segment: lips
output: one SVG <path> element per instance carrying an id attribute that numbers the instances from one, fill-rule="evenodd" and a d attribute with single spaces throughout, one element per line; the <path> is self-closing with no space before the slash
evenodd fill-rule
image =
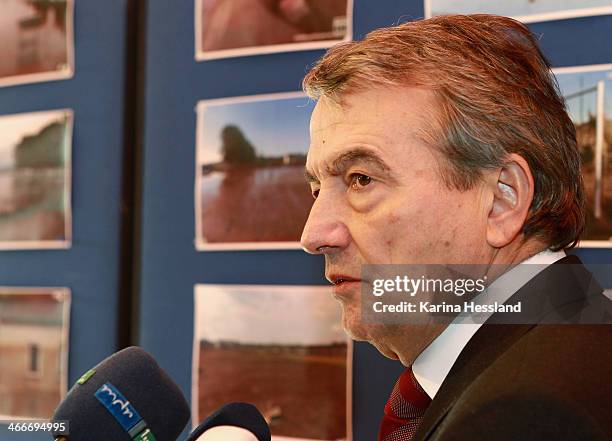
<path id="1" fill-rule="evenodd" d="M 338 285 L 349 282 L 358 282 L 361 280 L 347 275 L 341 274 L 331 274 L 327 276 L 326 275 L 327 280 L 334 285 Z"/>
<path id="2" fill-rule="evenodd" d="M 344 296 L 356 290 L 359 290 L 361 280 L 347 275 L 341 274 L 331 274 L 326 277 L 330 282 L 333 286 L 333 291 L 334 295 L 339 297 Z"/>

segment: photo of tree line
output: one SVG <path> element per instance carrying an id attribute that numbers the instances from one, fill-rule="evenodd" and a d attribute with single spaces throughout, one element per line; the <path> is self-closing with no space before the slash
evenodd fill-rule
<path id="1" fill-rule="evenodd" d="M 70 239 L 70 158 L 72 123 L 72 115 L 71 111 L 56 111 L 0 116 L 0 248 L 67 247 Z"/>
<path id="2" fill-rule="evenodd" d="M 197 163 L 196 208 L 197 241 L 199 249 L 205 249 L 215 245 L 241 247 L 269 247 L 281 246 L 296 247 L 313 200 L 304 177 L 304 169 L 308 144 L 308 121 L 312 106 L 303 96 L 277 99 L 262 99 L 230 102 L 226 104 L 204 103 L 199 112 L 198 159 Z"/>

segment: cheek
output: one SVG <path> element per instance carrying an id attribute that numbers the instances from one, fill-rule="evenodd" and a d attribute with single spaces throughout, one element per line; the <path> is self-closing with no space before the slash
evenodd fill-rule
<path id="1" fill-rule="evenodd" d="M 394 192 L 385 193 L 382 197 L 359 201 L 368 209 L 360 210 L 353 209 L 348 224 L 353 239 L 365 261 L 371 263 L 385 263 L 438 262 L 450 259 L 455 260 L 456 255 L 464 253 L 461 249 L 468 244 L 475 244 L 484 234 L 476 194 L 472 192 L 461 192 L 451 191 L 428 182 L 422 185 L 401 188 Z"/>
<path id="2" fill-rule="evenodd" d="M 367 262 L 374 263 L 389 263 L 400 262 L 397 256 L 405 256 L 405 251 L 414 247 L 413 241 L 416 236 L 421 237 L 427 228 L 426 221 L 428 217 L 425 206 L 414 204 L 409 206 L 400 204 L 379 204 L 376 210 L 356 217 L 354 224 L 356 231 L 353 236 Z"/>
<path id="3" fill-rule="evenodd" d="M 376 261 L 388 263 L 433 262 L 452 257 L 455 252 L 461 252 L 462 243 L 474 243 L 474 239 L 478 234 L 482 235 L 474 206 L 464 197 L 451 194 L 444 197 L 436 197 L 431 194 L 427 197 L 413 198 L 410 204 L 397 204 L 378 211 L 368 219 L 368 235 L 376 238 Z"/>
<path id="4" fill-rule="evenodd" d="M 349 205 L 356 213 L 366 214 L 378 210 L 380 205 L 384 205 L 385 201 L 387 197 L 387 193 L 381 185 L 377 185 L 377 187 L 367 191 L 361 192 L 355 192 L 348 189 L 346 197 Z"/>

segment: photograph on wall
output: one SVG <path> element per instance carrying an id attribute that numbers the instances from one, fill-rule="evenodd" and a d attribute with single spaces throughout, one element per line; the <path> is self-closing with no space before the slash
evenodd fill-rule
<path id="1" fill-rule="evenodd" d="M 201 284 L 195 286 L 192 411 L 192 421 L 194 426 L 226 403 L 238 401 L 253 403 L 269 424 L 274 440 L 350 440 L 351 421 L 352 347 L 341 325 L 341 310 L 337 302 L 332 298 L 330 288 L 323 286 L 247 285 L 215 285 Z"/>
<path id="2" fill-rule="evenodd" d="M 70 298 L 70 291 L 65 288 L 15 288 L 1 287 L 0 292 L 0 420 L 31 419 L 49 419 L 57 406 L 67 392 L 68 372 L 67 373 Z"/>
<path id="3" fill-rule="evenodd" d="M 299 248 L 299 240 L 313 201 L 310 189 L 304 177 L 304 169 L 309 143 L 309 118 L 315 103 L 299 92 L 203 101 L 197 105 L 197 128 L 195 206 L 196 210 L 196 246 L 197 250 L 234 249 Z"/>
<path id="4" fill-rule="evenodd" d="M 4 86 L 69 78 L 73 75 L 74 69 L 73 6 L 73 0 L 0 0 L 0 60 L 0 86 Z"/>
<path id="5" fill-rule="evenodd" d="M 575 126 L 578 146 L 581 157 L 583 178 L 586 192 L 587 206 L 587 225 L 580 246 L 612 247 L 612 95 L 612 65 L 561 68 L 554 70 L 562 94 L 566 102 L 568 112 Z"/>
<path id="6" fill-rule="evenodd" d="M 65 248 L 70 247 L 71 235 L 70 187 L 71 183 L 71 153 L 73 112 L 65 109 L 51 111 L 6 115 L 0 116 L 0 249 Z"/>
<path id="7" fill-rule="evenodd" d="M 196 60 L 201 60 L 269 53 L 326 48 L 342 41 L 350 41 L 352 37 L 352 0 L 195 0 L 195 36 Z"/>
<path id="8" fill-rule="evenodd" d="M 429 17 L 447 14 L 466 14 L 485 13 L 511 17 L 525 23 L 557 20 L 578 17 L 612 14 L 612 2 L 608 0 L 514 0 L 510 1 L 504 0 L 424 0 L 425 16 Z"/>

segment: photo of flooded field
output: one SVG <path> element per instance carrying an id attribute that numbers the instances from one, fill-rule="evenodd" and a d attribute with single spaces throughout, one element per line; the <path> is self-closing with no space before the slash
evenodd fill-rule
<path id="1" fill-rule="evenodd" d="M 73 51 L 72 21 L 73 0 L 0 0 L 0 51 L 0 86 L 67 78 L 73 75 Z"/>
<path id="2" fill-rule="evenodd" d="M 351 40 L 352 0 L 195 0 L 196 59 L 200 60 L 275 52 L 301 50 L 329 47 L 341 41 Z"/>
<path id="3" fill-rule="evenodd" d="M 70 200 L 70 157 L 73 116 L 70 110 L 51 111 L 0 116 L 0 249 L 47 248 L 64 248 L 69 246 L 71 237 Z"/>
<path id="4" fill-rule="evenodd" d="M 350 396 L 346 393 L 351 379 L 350 352 L 346 336 L 341 327 L 341 316 L 339 305 L 331 298 L 329 287 L 299 286 L 196 285 L 195 292 L 193 390 L 193 420 L 196 424 L 227 402 L 240 401 L 254 403 L 268 422 L 274 439 L 290 438 L 295 439 L 332 440 L 347 439 L 347 426 L 350 422 Z"/>
<path id="5" fill-rule="evenodd" d="M 565 68 L 555 72 L 562 93 L 566 101 L 568 112 L 574 123 L 582 162 L 582 171 L 587 197 L 587 226 L 582 245 L 612 246 L 612 185 L 612 105 L 612 65 L 589 68 Z"/>
<path id="6" fill-rule="evenodd" d="M 67 289 L 0 288 L 0 419 L 21 419 L 26 418 L 49 419 L 58 404 L 67 392 L 68 328 L 70 294 Z"/>
<path id="7" fill-rule="evenodd" d="M 612 14 L 612 3 L 608 0 L 514 0 L 510 1 L 504 0 L 424 0 L 426 18 L 439 15 L 452 14 L 466 14 L 485 13 L 512 17 L 526 23 L 531 22 L 552 20 L 594 15 Z"/>
<path id="8" fill-rule="evenodd" d="M 304 177 L 304 169 L 309 143 L 309 118 L 315 104 L 300 93 L 294 93 L 205 101 L 198 104 L 198 121 L 196 171 L 196 246 L 199 250 L 224 249 L 298 248 L 300 236 L 313 202 L 310 189 Z"/>

